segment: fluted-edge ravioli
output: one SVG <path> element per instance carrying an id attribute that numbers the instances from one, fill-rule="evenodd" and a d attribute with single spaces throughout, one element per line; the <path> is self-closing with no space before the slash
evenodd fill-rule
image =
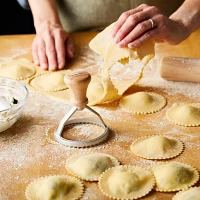
<path id="1" fill-rule="evenodd" d="M 166 192 L 170 192 L 183 190 L 194 185 L 199 179 L 199 174 L 197 170 L 192 166 L 184 163 L 173 161 L 175 162 L 165 162 L 158 164 L 154 165 L 151 169 L 154 175 L 156 180 L 156 184 L 155 189 L 157 191 Z"/>
<path id="2" fill-rule="evenodd" d="M 107 170 L 100 176 L 99 181 L 99 187 L 102 193 L 108 197 L 113 199 L 124 200 L 133 199 L 137 199 L 146 195 L 152 190 L 155 184 L 155 179 L 152 173 L 147 170 L 140 167 L 127 165 L 116 166 Z"/>
<path id="3" fill-rule="evenodd" d="M 166 104 L 166 99 L 162 96 L 158 94 L 151 92 L 138 92 L 130 95 L 124 96 L 120 99 L 120 106 L 125 110 L 131 113 L 136 114 L 149 114 L 157 112 L 161 110 Z"/>
<path id="4" fill-rule="evenodd" d="M 183 191 L 178 192 L 172 199 L 173 200 L 200 200 L 200 187 L 192 187 L 188 189 Z"/>
<path id="5" fill-rule="evenodd" d="M 173 138 L 160 135 L 150 135 L 152 136 L 147 136 L 136 139 L 131 145 L 130 148 L 133 153 L 138 156 L 147 159 L 167 159 L 175 157 L 179 155 L 183 150 L 184 146 L 182 142 L 180 140 Z"/>
<path id="6" fill-rule="evenodd" d="M 80 154 L 70 157 L 66 162 L 66 169 L 71 173 L 81 179 L 89 181 L 98 181 L 99 176 L 106 170 L 112 167 L 117 166 L 119 165 L 119 161 L 111 155 L 103 153 L 88 153 L 86 154 Z"/>
<path id="7" fill-rule="evenodd" d="M 174 104 L 171 108 L 167 110 L 166 115 L 168 120 L 173 123 L 177 125 L 183 126 L 190 127 L 200 126 L 200 103 L 193 103 L 189 104 Z"/>
<path id="8" fill-rule="evenodd" d="M 31 182 L 28 186 L 26 190 L 26 198 L 29 200 L 67 200 L 65 199 L 75 200 L 79 199 L 82 196 L 84 187 L 81 181 L 74 177 L 63 175 L 51 175 L 53 176 L 48 176 L 42 177 Z"/>

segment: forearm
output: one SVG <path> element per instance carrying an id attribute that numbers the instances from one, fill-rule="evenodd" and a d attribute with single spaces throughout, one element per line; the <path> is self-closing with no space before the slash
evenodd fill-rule
<path id="1" fill-rule="evenodd" d="M 28 0 L 31 8 L 34 20 L 34 24 L 35 26 L 36 32 L 40 30 L 37 29 L 40 29 L 41 26 L 61 26 L 61 23 L 58 14 L 56 4 L 56 0 Z"/>
<path id="2" fill-rule="evenodd" d="M 185 0 L 185 1 L 179 9 L 170 16 L 170 20 L 171 19 L 177 22 L 182 24 L 184 27 L 188 35 L 190 35 L 193 31 L 197 30 L 200 26 L 200 0 Z"/>

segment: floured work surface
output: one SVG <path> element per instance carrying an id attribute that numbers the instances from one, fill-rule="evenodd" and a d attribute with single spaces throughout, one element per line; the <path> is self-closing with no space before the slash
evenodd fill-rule
<path id="1" fill-rule="evenodd" d="M 107 104 L 93 107 L 102 116 L 106 123 L 112 130 L 111 135 L 108 141 L 95 147 L 80 149 L 67 148 L 60 145 L 53 141 L 52 132 L 69 108 L 66 103 L 48 98 L 42 94 L 30 93 L 28 104 L 25 109 L 22 116 L 14 126 L 0 135 L 0 162 L 1 178 L 0 195 L 0 199 L 16 199 L 25 200 L 25 187 L 32 181 L 37 178 L 48 175 L 69 175 L 65 167 L 66 160 L 69 156 L 81 153 L 93 152 L 106 153 L 115 157 L 124 165 L 135 165 L 148 169 L 160 161 L 152 161 L 137 157 L 131 152 L 130 147 L 132 141 L 140 137 L 150 135 L 160 135 L 171 136 L 180 140 L 185 144 L 185 148 L 181 155 L 170 160 L 177 161 L 192 165 L 200 171 L 200 163 L 199 159 L 200 153 L 199 145 L 200 137 L 200 127 L 185 127 L 172 124 L 166 118 L 166 111 L 175 103 L 197 103 L 200 99 L 200 85 L 189 83 L 176 83 L 164 81 L 159 77 L 156 62 L 159 61 L 159 57 L 174 51 L 176 55 L 188 55 L 192 56 L 190 46 L 196 43 L 196 51 L 200 42 L 196 33 L 177 48 L 162 44 L 156 45 L 156 54 L 156 58 L 152 60 L 144 70 L 144 77 L 126 93 L 131 93 L 140 91 L 155 92 L 164 96 L 167 100 L 167 105 L 160 111 L 152 114 L 142 115 L 134 115 L 122 110 L 117 101 L 111 104 Z M 92 52 L 87 45 L 94 34 L 90 33 L 74 34 L 78 46 L 76 58 L 70 62 L 70 69 L 81 68 L 85 68 L 91 73 L 96 74 L 99 65 L 102 61 L 101 57 Z M 0 50 L 1 60 L 18 57 L 25 57 L 30 59 L 30 47 L 33 36 L 1 36 L 0 40 L 2 47 Z M 82 200 L 93 199 L 108 199 L 99 190 L 97 183 L 84 182 L 85 190 Z M 153 191 L 142 199 L 147 200 L 171 200 L 175 193 L 166 193 Z M 79 138 L 88 138 L 89 126 L 82 126 Z M 93 117 L 93 114 L 88 111 L 84 111 L 80 113 L 76 113 L 73 117 Z M 194 49 L 194 57 L 198 57 L 197 53 Z M 26 45 L 20 48 L 24 40 Z M 131 76 L 131 72 L 122 71 Z M 195 185 L 200 186 L 199 182 Z M 27 52 L 23 51 L 27 48 Z"/>

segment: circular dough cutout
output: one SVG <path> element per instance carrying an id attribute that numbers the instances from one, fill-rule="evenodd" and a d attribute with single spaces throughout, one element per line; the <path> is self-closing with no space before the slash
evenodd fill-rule
<path id="1" fill-rule="evenodd" d="M 120 101 L 120 106 L 125 110 L 132 113 L 137 114 L 149 114 L 154 113 L 161 110 L 166 104 L 166 99 L 162 96 L 158 94 L 151 92 L 139 92 L 126 96 L 122 97 Z"/>
<path id="2" fill-rule="evenodd" d="M 156 184 L 155 189 L 156 191 L 165 192 L 171 192 L 183 190 L 194 185 L 198 180 L 199 178 L 199 173 L 193 166 L 178 162 L 167 162 L 165 163 L 157 164 L 153 166 L 152 167 L 152 171 L 154 175 L 156 180 Z"/>
<path id="3" fill-rule="evenodd" d="M 191 187 L 193 188 L 189 188 L 188 190 L 178 192 L 172 199 L 173 200 L 200 200 L 200 187 Z"/>
<path id="4" fill-rule="evenodd" d="M 66 164 L 66 169 L 71 173 L 81 179 L 89 181 L 98 181 L 100 175 L 106 170 L 112 167 L 117 166 L 119 165 L 119 161 L 117 159 L 110 155 L 102 153 L 90 153 L 86 154 L 79 154 L 75 156 L 70 157 L 67 161 Z"/>
<path id="5" fill-rule="evenodd" d="M 168 120 L 173 123 L 177 125 L 189 127 L 200 126 L 200 103 L 196 103 L 192 104 L 182 104 L 176 105 L 178 104 L 173 105 L 170 109 L 167 110 L 166 115 Z"/>
<path id="6" fill-rule="evenodd" d="M 124 165 L 126 166 L 118 166 L 111 168 L 107 170 L 100 176 L 99 181 L 99 187 L 103 194 L 110 198 L 119 200 L 122 199 L 137 199 L 146 195 L 152 190 L 155 184 L 155 180 L 152 173 L 140 167 L 134 166 L 128 166 Z"/>
<path id="7" fill-rule="evenodd" d="M 64 200 L 68 199 L 73 200 L 79 199 L 82 196 L 83 192 L 83 184 L 77 179 L 73 177 L 64 175 L 59 175 L 55 176 L 48 176 L 40 178 L 35 180 L 29 184 L 26 190 L 26 196 L 28 200 L 48 199 L 55 199 Z"/>
<path id="8" fill-rule="evenodd" d="M 147 136 L 139 138 L 132 143 L 130 147 L 131 151 L 136 155 L 143 158 L 148 159 L 167 159 L 175 157 L 179 155 L 183 150 L 183 144 L 180 140 L 163 136 L 156 135 L 158 136 L 152 135 L 154 136 Z"/>
<path id="9" fill-rule="evenodd" d="M 4 67 L 0 69 L 0 76 L 9 78 L 17 80 L 23 80 L 31 77 L 36 74 L 36 69 L 32 67 L 24 66 L 25 65 L 15 64 L 16 65 L 12 64 L 14 65 Z"/>
<path id="10" fill-rule="evenodd" d="M 64 90 L 68 88 L 64 81 L 64 78 L 65 74 L 61 72 L 55 72 L 51 73 L 45 73 L 38 76 L 37 76 L 31 80 L 29 84 L 35 88 L 40 91 L 49 92 L 54 92 Z"/>

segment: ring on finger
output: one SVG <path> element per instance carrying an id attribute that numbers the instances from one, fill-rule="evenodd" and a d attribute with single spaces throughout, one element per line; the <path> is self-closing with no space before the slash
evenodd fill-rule
<path id="1" fill-rule="evenodd" d="M 151 19 L 148 20 L 151 22 L 151 28 L 154 28 L 154 21 Z"/>

